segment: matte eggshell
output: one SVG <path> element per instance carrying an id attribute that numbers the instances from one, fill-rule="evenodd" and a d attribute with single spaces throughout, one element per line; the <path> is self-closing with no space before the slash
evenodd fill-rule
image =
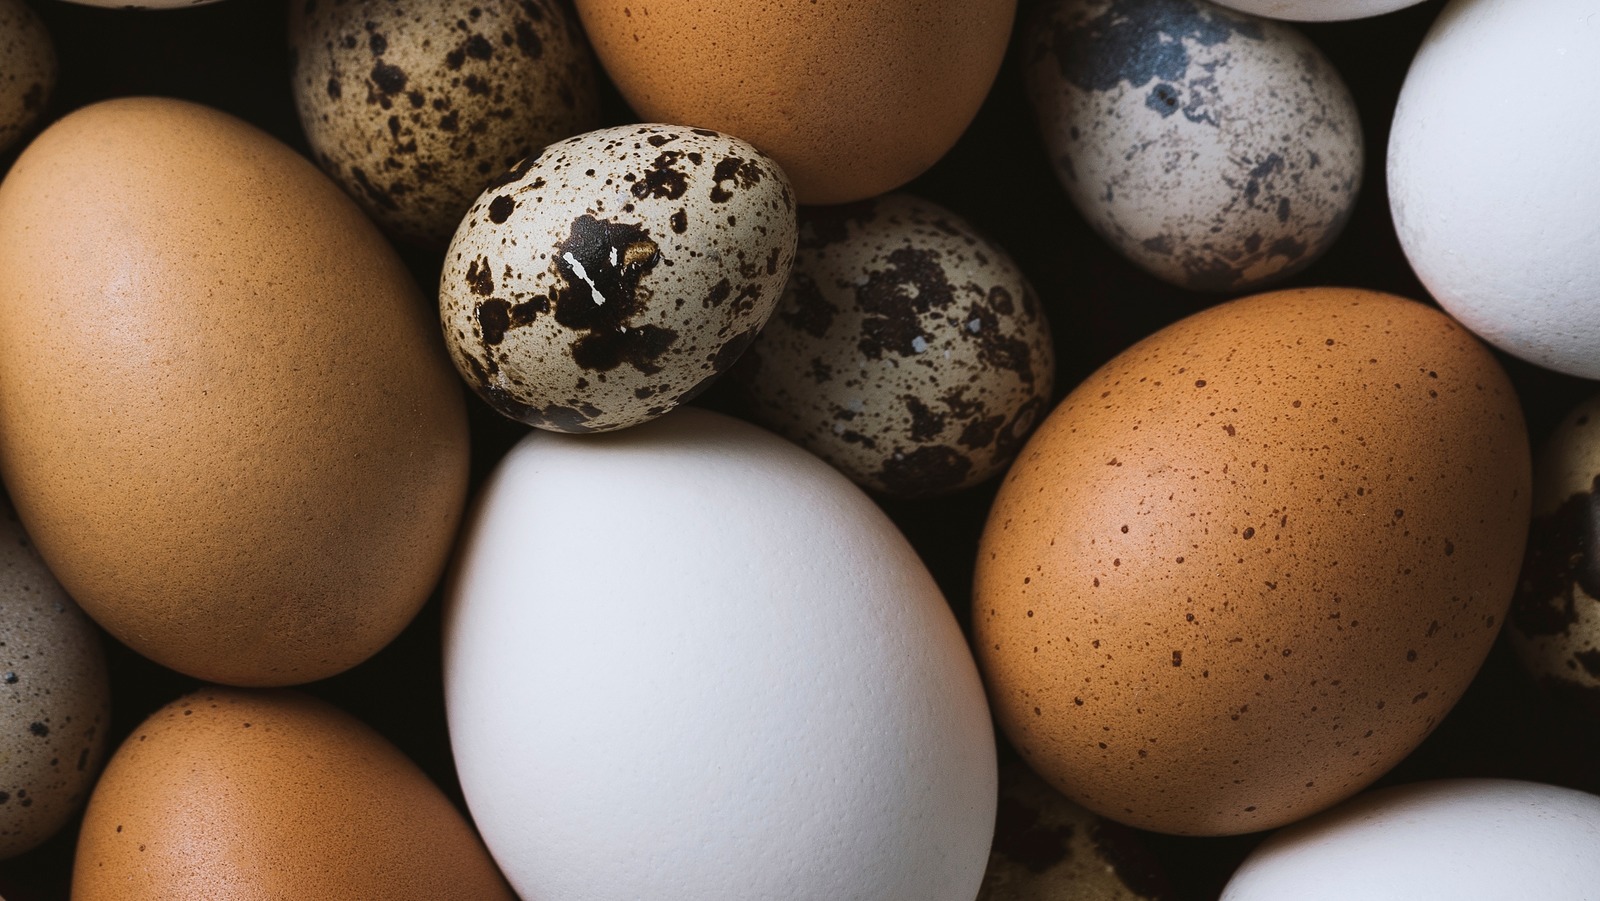
<path id="1" fill-rule="evenodd" d="M 515 901 L 470 824 L 420 769 L 378 733 L 339 709 L 295 692 L 205 688 L 156 711 L 123 742 L 95 788 L 78 839 L 72 889 L 72 901 L 252 901 L 269 897 L 304 901 L 416 901 Z"/>
<path id="2" fill-rule="evenodd" d="M 993 832 L 996 797 L 995 742 L 976 669 L 950 609 L 910 545 L 862 492 L 820 460 L 754 426 L 691 407 L 627 431 L 589 437 L 532 432 L 505 457 L 482 491 L 461 544 L 444 621 L 445 690 L 452 747 L 468 805 L 487 845 L 522 898 L 591 901 L 626 898 L 680 901 L 837 899 L 841 901 L 971 901 L 978 889 Z"/>
<path id="3" fill-rule="evenodd" d="M 1600 797 L 1568 788 L 1503 779 L 1463 779 L 1416 783 L 1375 791 L 1271 836 L 1247 858 L 1225 888 L 1221 901 L 1352 901 L 1410 901 L 1435 898 L 1456 901 L 1501 901 L 1518 898 L 1546 901 L 1588 901 L 1600 883 Z"/>
<path id="4" fill-rule="evenodd" d="M 40 553 L 76 601 L 113 635 L 155 661 L 199 678 L 238 684 L 290 684 L 328 676 L 364 660 L 397 635 L 423 604 L 442 572 L 465 499 L 469 446 L 463 400 L 427 306 L 399 258 L 361 211 L 309 162 L 255 128 L 226 114 L 176 100 L 139 98 L 92 104 L 57 122 L 29 146 L 0 187 L 0 473 Z"/>
<path id="5" fill-rule="evenodd" d="M 1282 825 L 1341 801 L 1381 775 L 1421 742 L 1459 698 L 1495 641 L 1511 597 L 1526 535 L 1530 490 L 1528 442 L 1514 390 L 1493 356 L 1463 328 L 1431 307 L 1372 291 L 1326 288 L 1260 294 L 1194 314 L 1132 346 L 1083 382 L 1041 425 L 1003 481 L 980 540 L 973 605 L 974 641 L 998 722 L 1032 767 L 1066 795 L 1101 814 L 1141 828 L 1188 834 L 1242 833 Z"/>
<path id="6" fill-rule="evenodd" d="M 4 150 L 35 126 L 44 113 L 53 93 L 58 72 L 57 61 L 50 33 L 35 13 L 21 0 L 0 0 L 0 151 Z"/>
<path id="7" fill-rule="evenodd" d="M 897 188 L 928 169 L 950 149 L 975 116 L 999 70 L 1011 31 L 1017 0 L 876 0 L 860 3 L 778 0 L 756 3 L 739 0 L 653 0 L 647 3 L 620 3 L 615 0 L 577 0 L 584 26 L 606 71 L 640 118 L 710 128 L 741 137 L 776 158 L 792 179 L 802 204 L 831 204 L 861 199 Z"/>
<path id="8" fill-rule="evenodd" d="M 1491 344 L 1537 365 L 1584 378 L 1600 378 L 1600 316 L 1595 315 L 1595 298 L 1600 295 L 1600 168 L 1593 164 L 1600 141 L 1600 105 L 1574 102 L 1568 86 L 1587 84 L 1593 77 L 1600 23 L 1594 0 L 1457 0 L 1442 10 L 1411 64 L 1395 111 L 1388 149 L 1388 183 L 1391 208 L 1401 246 L 1420 280 L 1442 307 Z"/>
<path id="9" fill-rule="evenodd" d="M 1304 21 L 1330 21 L 1360 19 L 1386 14 L 1419 3 L 1423 0 L 1214 0 L 1217 4 L 1251 14 L 1280 19 Z"/>

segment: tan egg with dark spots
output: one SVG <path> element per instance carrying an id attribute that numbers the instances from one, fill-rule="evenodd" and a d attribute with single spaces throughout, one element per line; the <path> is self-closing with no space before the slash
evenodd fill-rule
<path id="1" fill-rule="evenodd" d="M 218 901 L 270 898 L 321 899 L 515 901 L 469 821 L 411 760 L 374 730 L 333 706 L 292 691 L 199 690 L 156 711 L 121 744 L 95 788 L 78 837 L 72 887 L 73 901 L 203 898 Z"/>
<path id="2" fill-rule="evenodd" d="M 1459 699 L 1497 637 L 1514 589 L 1529 520 L 1530 467 L 1527 434 L 1512 385 L 1491 354 L 1458 323 L 1429 306 L 1368 290 L 1325 288 L 1263 294 L 1223 304 L 1175 323 L 1123 352 L 1085 381 L 1046 418 L 1003 481 L 980 542 L 973 603 L 974 641 L 998 722 L 1032 767 L 1068 797 L 1101 814 L 1140 828 L 1183 834 L 1232 834 L 1271 828 L 1314 814 L 1369 785 L 1417 746 Z"/>
<path id="3" fill-rule="evenodd" d="M 795 202 L 785 174 L 770 158 L 740 139 L 701 129 L 647 123 L 603 129 L 550 145 L 497 180 L 474 204 L 450 244 L 441 280 L 440 310 L 445 339 L 457 369 L 479 396 L 505 416 L 533 426 L 561 432 L 593 432 L 622 428 L 655 418 L 691 399 L 734 364 L 772 314 L 792 265 L 796 246 Z"/>
<path id="4" fill-rule="evenodd" d="M 56 55 L 50 34 L 38 16 L 21 0 L 0 0 L 0 151 L 4 150 L 24 135 L 39 122 L 53 93 L 58 72 Z"/>
<path id="5" fill-rule="evenodd" d="M 596 127 L 599 118 L 595 68 L 587 43 L 571 14 L 555 0 L 296 0 L 289 8 L 295 102 L 314 157 L 385 228 L 406 241 L 442 247 L 481 190 L 508 167 L 545 144 Z"/>
<path id="6" fill-rule="evenodd" d="M 811 450 L 869 489 L 900 497 L 938 495 L 973 485 L 1001 472 L 1046 410 L 1053 384 L 1054 359 L 1048 322 L 1030 284 L 1008 255 L 959 217 L 936 204 L 906 195 L 890 195 L 850 206 L 802 208 L 799 252 L 778 310 L 735 371 L 758 421 Z"/>

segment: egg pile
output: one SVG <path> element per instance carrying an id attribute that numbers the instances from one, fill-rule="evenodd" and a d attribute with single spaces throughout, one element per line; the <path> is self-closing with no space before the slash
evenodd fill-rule
<path id="1" fill-rule="evenodd" d="M 1582 82 L 1600 23 L 1594 0 L 886 0 L 880 3 L 311 0 L 0 0 L 0 729 L 0 898 L 863 899 L 881 901 L 1585 896 L 1600 879 L 1590 848 L 1600 830 L 1600 504 L 1600 341 L 1589 306 L 1600 283 L 1600 185 L 1590 164 L 1600 117 L 1552 86 Z"/>

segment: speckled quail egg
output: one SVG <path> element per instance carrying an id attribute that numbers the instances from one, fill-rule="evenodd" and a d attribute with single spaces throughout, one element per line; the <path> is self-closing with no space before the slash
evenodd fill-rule
<path id="1" fill-rule="evenodd" d="M 31 850 L 61 829 L 87 798 L 104 757 L 109 717 L 109 688 L 107 668 L 98 632 L 41 561 L 8 503 L 0 505 L 0 859 Z"/>
<path id="2" fill-rule="evenodd" d="M 1127 258 L 1159 278 L 1190 290 L 1241 291 L 1305 269 L 1333 243 L 1354 207 L 1363 165 L 1362 132 L 1352 96 L 1334 68 L 1308 39 L 1288 25 L 1225 10 L 1199 0 L 1052 0 L 1039 8 L 1027 31 L 1024 64 L 1031 102 L 1059 180 L 1074 205 L 1097 232 Z"/>
<path id="3" fill-rule="evenodd" d="M 0 151 L 6 149 L 34 126 L 46 108 L 54 88 L 57 74 L 57 60 L 49 33 L 40 19 L 22 0 L 0 0 Z"/>
<path id="4" fill-rule="evenodd" d="M 960 218 L 932 202 L 897 194 L 842 207 L 809 207 L 802 209 L 800 250 L 777 313 L 736 370 L 753 418 L 822 456 L 861 485 L 898 497 L 923 496 L 953 491 L 981 481 L 1005 468 L 1044 411 L 1053 385 L 1054 360 L 1048 323 L 1030 284 L 1009 257 Z"/>
<path id="5" fill-rule="evenodd" d="M 442 247 L 480 191 L 502 171 L 544 144 L 599 125 L 595 69 L 586 42 L 569 12 L 553 0 L 297 0 L 290 7 L 290 39 L 293 50 L 293 88 L 299 115 L 315 159 L 381 224 L 405 241 Z"/>
<path id="6" fill-rule="evenodd" d="M 602 129 L 553 144 L 512 168 L 479 197 L 456 232 L 447 253 L 440 288 L 441 322 L 455 366 L 479 395 L 502 414 L 530 425 L 563 432 L 605 431 L 645 422 L 694 397 L 738 359 L 773 312 L 795 256 L 795 201 L 787 177 L 775 162 L 745 141 L 711 131 L 657 123 Z"/>

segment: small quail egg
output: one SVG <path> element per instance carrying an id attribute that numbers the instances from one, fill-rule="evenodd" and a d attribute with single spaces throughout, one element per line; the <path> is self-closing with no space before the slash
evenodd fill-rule
<path id="1" fill-rule="evenodd" d="M 57 61 L 50 35 L 37 15 L 22 0 L 0 0 L 0 152 L 14 143 L 36 124 L 48 104 L 56 82 Z"/>

